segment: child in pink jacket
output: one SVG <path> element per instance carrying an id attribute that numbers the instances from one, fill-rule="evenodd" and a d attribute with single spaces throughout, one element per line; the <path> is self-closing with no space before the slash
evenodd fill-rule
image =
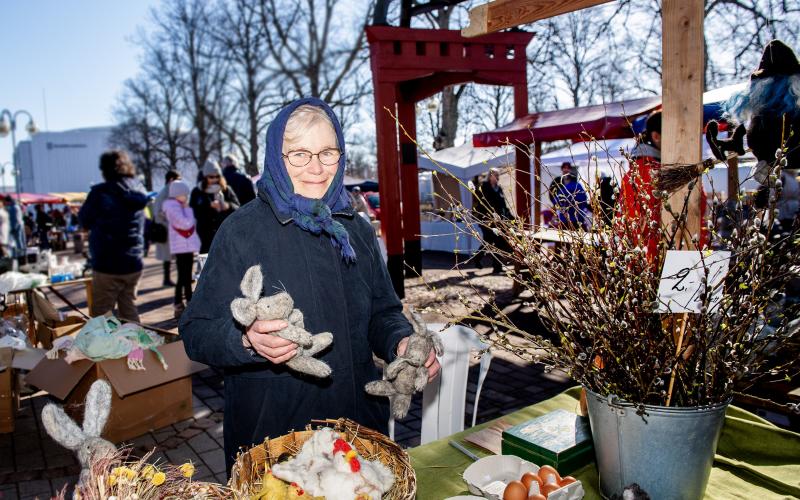
<path id="1" fill-rule="evenodd" d="M 192 208 L 188 206 L 188 198 L 191 190 L 187 184 L 180 180 L 175 180 L 169 186 L 169 198 L 162 204 L 162 209 L 168 224 L 168 238 L 171 254 L 175 257 L 177 270 L 177 282 L 175 286 L 175 317 L 179 317 L 185 307 L 183 300 L 190 301 L 192 296 L 192 272 L 194 261 L 194 256 L 200 249 L 201 243 L 196 230 L 196 222 Z"/>

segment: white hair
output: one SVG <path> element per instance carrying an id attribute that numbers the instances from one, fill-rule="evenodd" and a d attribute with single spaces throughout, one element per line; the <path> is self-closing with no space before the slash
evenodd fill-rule
<path id="1" fill-rule="evenodd" d="M 326 123 L 331 126 L 335 134 L 335 128 L 331 119 L 328 115 L 325 110 L 317 106 L 305 104 L 298 107 L 291 113 L 287 121 L 284 131 L 284 142 L 297 143 L 300 139 L 311 126 L 321 123 Z"/>

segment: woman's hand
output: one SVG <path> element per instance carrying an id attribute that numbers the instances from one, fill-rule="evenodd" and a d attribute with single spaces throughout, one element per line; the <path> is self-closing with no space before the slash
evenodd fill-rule
<path id="1" fill-rule="evenodd" d="M 297 353 L 297 344 L 272 334 L 285 328 L 289 324 L 284 320 L 259 320 L 254 322 L 246 332 L 246 342 L 249 342 L 251 347 L 260 355 L 275 364 L 281 364 L 293 358 Z"/>
<path id="2" fill-rule="evenodd" d="M 436 356 L 435 350 L 432 348 L 426 360 L 425 365 L 428 371 L 428 382 L 430 383 L 438 374 L 440 370 L 440 364 Z M 406 337 L 399 342 L 397 349 L 397 355 L 400 356 L 406 351 L 409 339 Z"/>

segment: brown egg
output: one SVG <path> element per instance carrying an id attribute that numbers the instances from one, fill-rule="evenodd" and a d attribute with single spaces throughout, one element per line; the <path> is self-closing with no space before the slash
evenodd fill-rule
<path id="1" fill-rule="evenodd" d="M 547 483 L 541 488 L 542 494 L 546 497 L 547 497 L 553 492 L 561 488 L 557 483 Z"/>
<path id="2" fill-rule="evenodd" d="M 539 476 L 531 472 L 527 472 L 522 476 L 521 481 L 527 490 L 530 490 L 531 483 L 535 481 L 535 482 L 539 483 L 539 487 L 543 484 Z"/>
<path id="3" fill-rule="evenodd" d="M 544 465 L 539 468 L 538 474 L 543 484 L 548 484 L 548 475 L 553 475 L 555 478 L 555 482 L 558 483 L 561 478 L 557 471 L 552 466 Z"/>
<path id="4" fill-rule="evenodd" d="M 564 476 L 559 483 L 562 487 L 575 482 L 577 481 L 574 477 L 570 476 Z"/>
<path id="5" fill-rule="evenodd" d="M 507 486 L 504 491 L 503 500 L 527 500 L 528 496 L 527 494 L 527 490 L 521 481 L 511 481 Z"/>

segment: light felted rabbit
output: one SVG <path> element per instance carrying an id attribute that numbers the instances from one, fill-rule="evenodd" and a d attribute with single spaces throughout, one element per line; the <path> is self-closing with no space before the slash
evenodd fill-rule
<path id="1" fill-rule="evenodd" d="M 82 468 L 80 479 L 81 483 L 85 483 L 89 476 L 91 464 L 95 461 L 114 454 L 117 450 L 114 444 L 100 437 L 110 413 L 112 396 L 112 390 L 109 384 L 103 380 L 97 380 L 91 386 L 86 396 L 82 429 L 64 411 L 62 407 L 52 403 L 47 404 L 42 410 L 42 421 L 48 434 L 58 443 L 76 453 Z"/>
<path id="2" fill-rule="evenodd" d="M 274 334 L 298 345 L 297 354 L 285 363 L 287 367 L 297 372 L 321 378 L 329 377 L 331 369 L 327 363 L 313 357 L 332 343 L 333 337 L 329 331 L 313 335 L 306 331 L 302 312 L 294 308 L 293 298 L 286 292 L 280 292 L 272 296 L 262 297 L 263 278 L 260 266 L 255 264 L 247 270 L 240 284 L 240 289 L 244 297 L 234 299 L 231 304 L 231 309 L 234 319 L 247 329 L 255 320 L 268 320 L 283 319 L 289 322 L 288 326 Z"/>
<path id="3" fill-rule="evenodd" d="M 444 351 L 442 342 L 437 333 L 429 331 L 421 316 L 414 311 L 410 310 L 410 318 L 414 332 L 410 337 L 405 352 L 384 368 L 383 380 L 368 382 L 364 388 L 369 395 L 389 397 L 392 415 L 398 420 L 404 418 L 408 412 L 412 397 L 415 392 L 422 391 L 428 382 L 428 371 L 425 364 L 432 348 L 439 357 Z"/>

